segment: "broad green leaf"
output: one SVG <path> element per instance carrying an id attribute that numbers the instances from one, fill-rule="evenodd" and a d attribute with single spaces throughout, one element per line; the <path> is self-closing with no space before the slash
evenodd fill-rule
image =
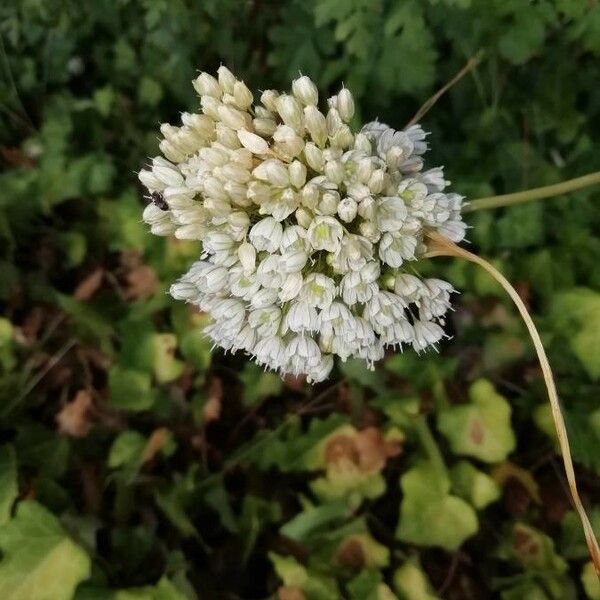
<path id="1" fill-rule="evenodd" d="M 440 600 L 436 594 L 429 580 L 416 559 L 409 559 L 400 566 L 394 573 L 393 577 L 394 589 L 399 593 L 401 600 Z"/>
<path id="2" fill-rule="evenodd" d="M 497 483 L 490 476 L 474 467 L 472 464 L 466 461 L 461 461 L 450 469 L 450 476 L 452 484 L 452 489 L 457 495 L 471 503 L 477 509 L 481 509 L 500 498 L 501 494 L 501 490 Z"/>
<path id="3" fill-rule="evenodd" d="M 449 493 L 450 487 L 449 481 L 441 477 L 438 470 L 429 462 L 423 460 L 405 473 L 400 479 L 403 496 L 400 507 L 400 517 L 395 536 L 404 542 L 427 546 L 437 546 L 450 551 L 455 550 L 469 537 L 478 531 L 478 523 L 476 514 L 472 507 L 463 500 Z"/>
<path id="4" fill-rule="evenodd" d="M 586 595 L 589 600 L 600 600 L 600 579 L 599 579 L 592 561 L 588 561 L 584 566 L 581 573 L 581 581 L 585 591 Z"/>
<path id="5" fill-rule="evenodd" d="M 15 452 L 13 447 L 9 445 L 0 446 L 0 526 L 5 524 L 9 520 L 13 503 L 18 495 L 17 473 Z"/>
<path id="6" fill-rule="evenodd" d="M 511 427 L 511 408 L 507 400 L 496 392 L 492 384 L 488 380 L 480 379 L 472 384 L 469 390 L 469 403 L 462 405 L 455 405 L 442 410 L 438 416 L 438 428 L 448 440 L 453 452 L 460 455 L 468 455 L 490 463 L 499 462 L 505 459 L 515 447 L 516 442 L 514 433 Z"/>
<path id="7" fill-rule="evenodd" d="M 3 555 L 0 561 L 0 599 L 5 600 L 70 600 L 73 596 L 76 585 L 90 575 L 90 560 L 86 553 L 67 536 L 54 515 L 32 500 L 20 503 L 15 517 L 0 528 L 0 548 Z"/>
<path id="8" fill-rule="evenodd" d="M 378 571 L 365 569 L 347 584 L 347 588 L 350 595 L 350 600 L 397 600 L 397 596 L 392 591 L 383 581 L 382 574 Z"/>
<path id="9" fill-rule="evenodd" d="M 295 588 L 303 592 L 307 600 L 339 600 L 340 597 L 338 588 L 335 579 L 312 571 L 304 567 L 294 558 L 290 556 L 283 556 L 270 552 L 269 558 L 278 576 L 283 582 L 286 587 Z"/>
<path id="10" fill-rule="evenodd" d="M 108 459 L 108 467 L 115 468 L 129 466 L 137 466 L 140 461 L 147 442 L 146 437 L 135 431 L 124 431 L 115 439 L 110 449 Z"/>
<path id="11" fill-rule="evenodd" d="M 149 409 L 154 403 L 155 398 L 153 393 L 152 386 L 151 377 L 148 373 L 137 370 L 124 368 L 114 364 L 109 371 L 110 403 L 113 407 L 125 410 L 140 411 Z"/>
<path id="12" fill-rule="evenodd" d="M 587 373 L 594 380 L 600 379 L 600 293 L 588 288 L 576 288 L 560 294 L 556 297 L 552 313 L 556 328 L 562 332 L 567 339 L 573 353 L 579 360 Z"/>

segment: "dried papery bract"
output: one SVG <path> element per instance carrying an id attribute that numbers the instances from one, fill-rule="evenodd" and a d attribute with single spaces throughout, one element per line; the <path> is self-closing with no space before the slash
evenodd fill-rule
<path id="1" fill-rule="evenodd" d="M 551 368 L 539 334 L 525 305 L 517 292 L 507 279 L 492 265 L 482 258 L 462 248 L 435 232 L 428 232 L 427 237 L 428 252 L 425 256 L 432 257 L 443 256 L 463 258 L 482 267 L 499 283 L 512 299 L 518 310 L 527 328 L 534 345 L 539 360 L 547 390 L 554 422 L 562 455 L 566 475 L 574 506 L 581 520 L 588 548 L 598 575 L 600 578 L 600 548 L 578 491 L 566 426 L 562 412 Z"/>
<path id="2" fill-rule="evenodd" d="M 443 325 L 453 287 L 437 279 L 421 279 L 412 274 L 411 263 L 424 255 L 424 231 L 433 230 L 453 241 L 461 241 L 466 230 L 461 215 L 462 196 L 444 192 L 447 185 L 442 168 L 423 170 L 427 135 L 418 124 L 399 132 L 379 122 L 369 123 L 356 132 L 349 127 L 356 111 L 350 90 L 343 88 L 319 108 L 317 86 L 304 74 L 292 83 L 290 92 L 263 91 L 257 104 L 250 90 L 223 66 L 215 77 L 202 72 L 193 84 L 200 97 L 201 114 L 183 114 L 181 126 L 161 125 L 163 157 L 156 157 L 138 176 L 151 193 L 165 199 L 161 205 L 150 204 L 143 214 L 153 233 L 202 242 L 201 259 L 170 289 L 173 296 L 196 305 L 215 319 L 205 331 L 217 346 L 231 352 L 242 350 L 266 367 L 287 375 L 305 374 L 312 383 L 327 378 L 335 358 L 362 358 L 370 366 L 383 357 L 385 347 L 410 347 L 419 352 L 437 344 L 444 335 Z"/>

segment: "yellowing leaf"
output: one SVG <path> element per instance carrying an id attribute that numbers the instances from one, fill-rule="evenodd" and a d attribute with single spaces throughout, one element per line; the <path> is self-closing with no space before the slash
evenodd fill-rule
<path id="1" fill-rule="evenodd" d="M 448 550 L 456 550 L 465 540 L 476 532 L 478 528 L 477 516 L 473 508 L 462 499 L 449 494 L 450 484 L 448 480 L 442 477 L 431 463 L 424 461 L 419 463 L 401 477 L 401 486 L 404 496 L 401 503 L 399 523 L 396 532 L 396 537 L 405 542 L 428 546 L 438 546 Z"/>
<path id="2" fill-rule="evenodd" d="M 0 529 L 0 548 L 3 554 L 0 564 L 0 599 L 5 600 L 70 600 L 78 583 L 90 575 L 90 560 L 86 553 L 66 535 L 56 518 L 38 503 L 31 501 L 20 503 L 16 516 Z"/>
<path id="3" fill-rule="evenodd" d="M 456 454 L 472 456 L 489 463 L 499 462 L 505 459 L 515 447 L 515 437 L 510 423 L 511 409 L 507 400 L 496 392 L 492 384 L 488 380 L 481 379 L 473 383 L 469 391 L 470 403 L 463 405 L 453 406 L 440 412 L 438 419 L 438 427 L 447 439 L 452 449 Z"/>

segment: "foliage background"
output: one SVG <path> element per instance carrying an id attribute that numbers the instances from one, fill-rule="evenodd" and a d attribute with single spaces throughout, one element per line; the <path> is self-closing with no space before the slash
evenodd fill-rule
<path id="1" fill-rule="evenodd" d="M 222 61 L 254 89 L 286 88 L 299 70 L 315 79 L 324 95 L 344 82 L 356 95 L 360 120 L 380 119 L 401 128 L 430 94 L 444 84 L 481 48 L 484 61 L 438 103 L 422 122 L 432 133 L 428 165 L 444 164 L 454 190 L 473 198 L 556 182 L 599 169 L 597 142 L 600 131 L 600 4 L 595 0 L 362 0 L 11 0 L 0 7 L 0 304 L 0 551 L 0 598 L 36 600 L 331 599 L 600 598 L 581 533 L 569 503 L 537 363 L 515 310 L 488 276 L 458 261 L 417 265 L 423 274 L 442 271 L 462 292 L 449 325 L 453 335 L 438 354 L 392 356 L 373 374 L 353 363 L 342 364 L 330 381 L 313 389 L 291 379 L 283 383 L 237 357 L 212 355 L 199 330 L 204 318 L 166 296 L 167 285 L 200 253 L 197 245 L 150 237 L 140 218 L 144 201 L 134 173 L 157 151 L 157 126 L 198 105 L 190 82 L 197 69 L 214 71 Z M 471 248 L 493 260 L 518 287 L 541 327 L 567 413 L 580 484 L 596 523 L 600 524 L 600 237 L 600 193 L 593 189 L 546 202 L 469 215 Z"/>

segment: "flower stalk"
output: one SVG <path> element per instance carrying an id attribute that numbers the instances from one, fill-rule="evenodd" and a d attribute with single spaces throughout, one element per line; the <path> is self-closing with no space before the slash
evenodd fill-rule
<path id="1" fill-rule="evenodd" d="M 484 209 L 490 209 L 510 206 L 536 200 L 548 198 L 566 194 L 591 186 L 600 184 L 600 172 L 596 172 L 555 184 L 531 189 L 519 192 L 482 198 L 471 201 L 463 207 L 463 213 L 476 211 Z"/>
<path id="2" fill-rule="evenodd" d="M 483 258 L 464 249 L 435 232 L 430 232 L 428 236 L 428 257 L 448 256 L 462 258 L 481 266 L 503 287 L 515 304 L 527 328 L 534 345 L 542 371 L 551 407 L 552 415 L 557 434 L 565 471 L 574 506 L 582 523 L 587 545 L 597 573 L 600 578 L 600 548 L 589 519 L 584 507 L 578 490 L 565 421 L 562 412 L 552 371 L 538 331 L 523 301 L 515 289 L 505 277 L 492 265 Z"/>

